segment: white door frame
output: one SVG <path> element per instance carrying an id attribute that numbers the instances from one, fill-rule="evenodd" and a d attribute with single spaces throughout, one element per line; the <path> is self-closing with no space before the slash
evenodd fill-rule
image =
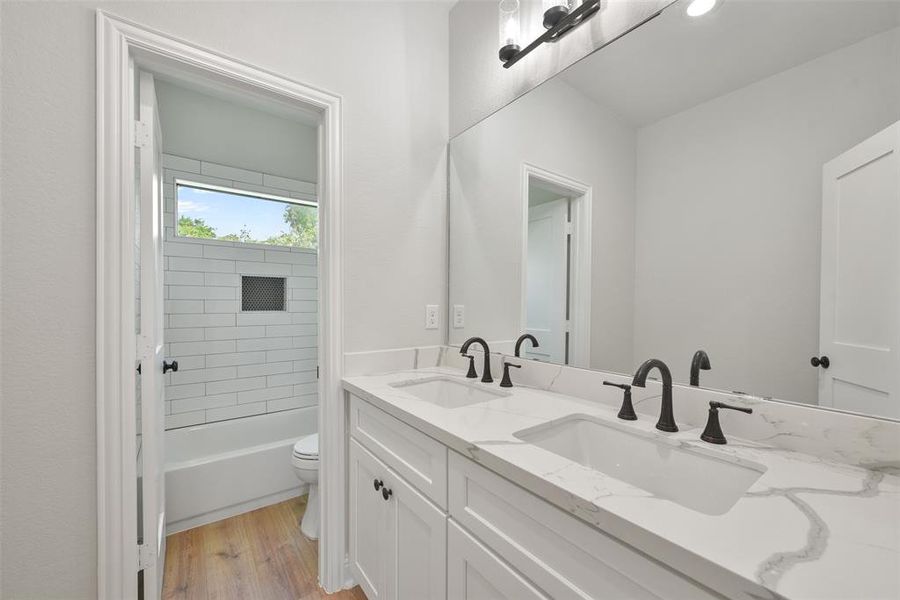
<path id="1" fill-rule="evenodd" d="M 97 150 L 96 361 L 97 411 L 98 597 L 103 600 L 135 599 L 137 565 L 134 364 L 135 353 L 133 268 L 134 252 L 134 126 L 132 60 L 149 60 L 183 71 L 189 70 L 243 89 L 255 90 L 315 109 L 320 115 L 319 135 L 320 245 L 319 304 L 320 308 L 319 401 L 321 524 L 319 582 L 328 592 L 337 591 L 351 582 L 346 569 L 346 496 L 345 403 L 341 384 L 343 361 L 343 338 L 342 99 L 338 95 L 311 87 L 97 10 Z"/>
<path id="2" fill-rule="evenodd" d="M 534 178 L 574 193 L 571 205 L 572 238 L 570 306 L 570 331 L 577 335 L 570 336 L 569 365 L 586 368 L 590 366 L 591 315 L 592 273 L 591 269 L 592 253 L 591 237 L 592 187 L 572 178 L 523 162 L 521 183 L 522 213 L 522 240 L 520 330 L 525 332 L 527 305 L 526 299 L 527 271 L 527 238 L 528 234 L 529 180 Z"/>

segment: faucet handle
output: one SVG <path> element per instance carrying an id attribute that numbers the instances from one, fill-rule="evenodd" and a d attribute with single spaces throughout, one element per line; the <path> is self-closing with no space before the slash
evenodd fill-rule
<path id="1" fill-rule="evenodd" d="M 603 385 L 619 388 L 624 391 L 622 404 L 617 417 L 620 419 L 633 421 L 638 419 L 633 407 L 631 392 L 631 385 L 625 384 L 620 384 L 608 381 L 602 381 Z"/>
<path id="2" fill-rule="evenodd" d="M 478 378 L 477 372 L 475 368 L 474 361 L 475 358 L 474 355 L 464 354 L 463 352 L 462 356 L 469 359 L 468 372 L 467 370 L 466 378 Z"/>
<path id="3" fill-rule="evenodd" d="M 752 414 L 753 410 L 749 408 L 735 406 L 716 401 L 709 401 L 710 409 L 727 409 L 739 411 L 748 414 Z"/>
<path id="4" fill-rule="evenodd" d="M 503 363 L 504 369 L 502 380 L 499 387 L 513 387 L 510 376 L 509 368 L 512 367 L 517 368 L 521 368 L 521 364 L 515 364 L 504 361 Z"/>
<path id="5" fill-rule="evenodd" d="M 608 386 L 616 387 L 621 389 L 623 390 L 630 391 L 631 387 L 631 385 L 627 384 L 621 384 L 609 381 L 603 381 L 602 384 Z"/>
<path id="6" fill-rule="evenodd" d="M 706 426 L 700 437 L 703 441 L 714 444 L 726 444 L 727 440 L 723 434 L 719 420 L 718 409 L 726 409 L 733 410 L 749 414 L 752 414 L 752 409 L 725 404 L 717 401 L 710 401 L 708 419 Z"/>

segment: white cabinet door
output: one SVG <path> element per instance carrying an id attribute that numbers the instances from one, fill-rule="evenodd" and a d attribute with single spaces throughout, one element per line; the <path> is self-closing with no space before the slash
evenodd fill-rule
<path id="1" fill-rule="evenodd" d="M 355 580 L 362 588 L 369 600 L 388 599 L 386 591 L 387 568 L 386 559 L 389 554 L 388 550 L 384 547 L 388 537 L 387 522 L 387 503 L 383 500 L 380 490 L 375 490 L 375 481 L 383 482 L 387 470 L 383 465 L 354 440 L 351 439 L 349 446 L 350 492 L 349 505 L 350 545 L 350 567 Z"/>
<path id="2" fill-rule="evenodd" d="M 444 600 L 446 596 L 446 514 L 428 500 L 355 440 L 350 440 L 350 564 L 352 573 L 369 600 Z"/>
<path id="3" fill-rule="evenodd" d="M 537 589 L 507 564 L 463 529 L 452 519 L 448 521 L 447 578 L 447 600 L 547 600 L 547 596 Z"/>
<path id="4" fill-rule="evenodd" d="M 394 600 L 444 600 L 446 596 L 446 515 L 395 473 L 389 470 L 389 479 L 385 481 L 388 497 L 387 505 L 389 540 L 385 547 L 391 550 L 387 555 L 387 598 Z"/>
<path id="5" fill-rule="evenodd" d="M 900 257 L 897 231 L 900 224 L 900 123 L 896 123 L 824 165 L 822 229 L 820 336 L 819 354 L 828 358 L 828 365 L 819 367 L 819 401 L 822 405 L 894 418 L 900 417 Z"/>

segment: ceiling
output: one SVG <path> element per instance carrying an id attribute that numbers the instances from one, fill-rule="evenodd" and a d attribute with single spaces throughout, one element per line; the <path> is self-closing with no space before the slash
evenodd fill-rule
<path id="1" fill-rule="evenodd" d="M 703 17 L 691 18 L 685 14 L 686 0 L 680 0 L 664 10 L 661 15 L 615 42 L 579 62 L 560 74 L 561 79 L 580 90 L 594 101 L 611 109 L 636 126 L 643 126 L 812 59 L 900 25 L 900 2 L 876 0 L 722 0 L 717 8 Z"/>

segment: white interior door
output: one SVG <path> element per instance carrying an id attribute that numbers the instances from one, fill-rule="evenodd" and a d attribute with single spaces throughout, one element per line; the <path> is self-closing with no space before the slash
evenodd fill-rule
<path id="1" fill-rule="evenodd" d="M 163 320 L 163 216 L 161 166 L 161 137 L 153 75 L 140 71 L 138 88 L 139 100 L 139 114 L 135 129 L 135 143 L 138 149 L 140 233 L 140 331 L 137 353 L 140 360 L 142 460 L 141 491 L 142 528 L 140 556 L 143 569 L 144 599 L 157 599 L 161 596 L 165 557 L 164 424 Z"/>
<path id="2" fill-rule="evenodd" d="M 526 351 L 526 356 L 559 364 L 566 363 L 568 259 L 567 239 L 568 235 L 568 199 L 561 199 L 528 208 L 526 283 L 525 331 L 535 336 L 541 346 Z"/>
<path id="3" fill-rule="evenodd" d="M 820 333 L 819 380 L 819 401 L 822 405 L 890 417 L 900 418 L 900 239 L 900 123 L 896 123 L 824 165 Z M 827 367 L 821 357 L 827 357 Z"/>

